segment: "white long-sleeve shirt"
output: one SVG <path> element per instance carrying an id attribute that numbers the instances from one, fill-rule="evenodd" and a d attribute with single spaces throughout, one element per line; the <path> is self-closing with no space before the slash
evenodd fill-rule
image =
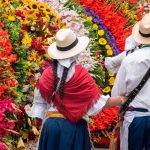
<path id="1" fill-rule="evenodd" d="M 124 59 L 118 72 L 116 78 L 114 86 L 112 89 L 112 93 L 111 91 L 112 96 L 123 95 L 124 95 L 128 96 L 129 94 L 140 82 L 150 66 L 150 47 L 147 47 L 140 49 L 129 55 Z M 135 117 L 146 116 L 150 116 L 150 79 L 149 79 L 140 92 L 134 99 L 131 103 L 130 106 L 132 106 L 136 108 L 145 108 L 149 110 L 149 112 L 143 112 L 127 111 L 124 117 L 123 126 L 122 124 L 120 135 L 120 149 L 123 150 L 128 150 L 128 128 Z"/>
<path id="2" fill-rule="evenodd" d="M 58 111 L 56 107 L 53 106 L 53 104 L 49 105 L 46 101 L 45 102 L 41 95 L 40 91 L 39 91 L 36 87 L 34 91 L 34 95 L 33 106 L 32 105 L 31 110 L 29 114 L 30 117 L 35 117 L 39 118 L 44 119 L 44 116 L 47 111 L 53 111 L 51 112 Z M 94 105 L 88 110 L 87 115 L 91 116 L 94 115 L 98 114 L 102 109 L 105 105 L 109 97 L 109 95 L 106 96 L 102 95 L 100 97 Z M 76 64 L 72 65 L 68 72 L 67 78 L 66 81 L 67 81 L 72 77 L 75 72 L 75 65 Z M 58 63 L 57 75 L 60 79 L 61 78 L 63 70 L 63 66 L 60 63 L 62 62 Z"/>
<path id="3" fill-rule="evenodd" d="M 129 55 L 124 59 L 118 72 L 116 77 L 114 86 L 112 89 L 112 93 L 111 91 L 112 96 L 123 95 L 124 95 L 128 96 L 129 94 L 140 82 L 150 66 L 150 47 L 145 47 Z M 141 108 L 145 108 L 149 110 L 150 110 L 150 78 L 145 85 L 141 90 L 139 94 L 138 94 L 130 105 L 131 106 Z"/>

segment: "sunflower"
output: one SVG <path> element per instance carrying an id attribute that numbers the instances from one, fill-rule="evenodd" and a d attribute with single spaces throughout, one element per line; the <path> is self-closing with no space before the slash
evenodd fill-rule
<path id="1" fill-rule="evenodd" d="M 107 44 L 107 40 L 104 38 L 100 38 L 99 40 L 99 44 L 102 45 L 106 45 Z"/>
<path id="2" fill-rule="evenodd" d="M 37 10 L 38 10 L 38 3 L 37 2 L 33 2 L 33 1 L 29 3 L 29 5 L 30 9 Z"/>
<path id="3" fill-rule="evenodd" d="M 49 15 L 44 16 L 46 17 L 42 17 L 44 23 L 45 22 L 50 22 L 50 18 Z"/>
<path id="4" fill-rule="evenodd" d="M 38 7 L 40 10 L 44 10 L 44 11 L 49 8 L 48 7 L 47 5 L 43 3 L 39 3 L 38 6 Z"/>
<path id="5" fill-rule="evenodd" d="M 58 26 L 60 29 L 61 25 L 61 19 L 57 17 L 56 17 L 53 22 L 54 22 L 54 24 Z"/>
<path id="6" fill-rule="evenodd" d="M 30 2 L 30 0 L 22 0 L 23 3 L 28 6 Z"/>
<path id="7" fill-rule="evenodd" d="M 50 8 L 46 8 L 43 12 L 46 14 L 51 15 L 53 12 L 54 14 L 54 9 Z"/>

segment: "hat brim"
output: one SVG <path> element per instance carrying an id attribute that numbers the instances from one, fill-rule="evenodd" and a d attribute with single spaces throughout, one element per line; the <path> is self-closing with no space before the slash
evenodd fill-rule
<path id="1" fill-rule="evenodd" d="M 81 37 L 78 37 L 78 42 L 76 46 L 71 49 L 67 51 L 61 51 L 57 49 L 56 42 L 52 43 L 49 47 L 48 50 L 48 54 L 49 54 L 51 58 L 56 59 L 64 59 L 72 57 L 80 53 L 86 49 L 89 43 L 89 38 L 85 36 Z"/>
<path id="2" fill-rule="evenodd" d="M 137 22 L 134 26 L 132 30 L 132 36 L 135 41 L 140 44 L 150 44 L 150 37 L 145 37 L 141 36 L 141 34 L 139 32 L 139 26 L 140 22 Z"/>

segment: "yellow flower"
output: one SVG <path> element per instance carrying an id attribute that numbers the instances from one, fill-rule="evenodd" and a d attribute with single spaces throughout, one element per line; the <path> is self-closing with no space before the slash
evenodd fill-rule
<path id="1" fill-rule="evenodd" d="M 109 81 L 109 85 L 114 85 L 115 78 L 114 77 L 110 77 Z"/>
<path id="2" fill-rule="evenodd" d="M 93 28 L 94 30 L 98 30 L 98 25 L 97 24 L 93 24 Z"/>
<path id="3" fill-rule="evenodd" d="M 55 23 L 58 27 L 59 29 L 61 26 L 61 19 L 56 17 L 54 20 L 54 25 Z"/>
<path id="4" fill-rule="evenodd" d="M 109 93 L 111 89 L 110 86 L 108 86 L 104 88 L 103 91 L 105 93 Z"/>
<path id="5" fill-rule="evenodd" d="M 107 44 L 105 47 L 107 49 L 111 49 L 110 45 Z"/>
<path id="6" fill-rule="evenodd" d="M 112 56 L 113 54 L 113 53 L 112 49 L 108 49 L 110 50 L 107 50 L 107 56 Z"/>
<path id="7" fill-rule="evenodd" d="M 33 1 L 29 3 L 29 7 L 32 9 L 37 10 L 38 8 L 38 3 L 37 2 L 33 2 Z"/>
<path id="8" fill-rule="evenodd" d="M 116 75 L 112 73 L 109 73 L 110 78 L 111 77 Z"/>
<path id="9" fill-rule="evenodd" d="M 45 22 L 49 22 L 50 21 L 50 17 L 47 15 L 44 17 L 42 17 L 44 23 Z"/>
<path id="10" fill-rule="evenodd" d="M 13 21 L 15 21 L 15 17 L 13 16 L 8 16 L 8 20 Z"/>
<path id="11" fill-rule="evenodd" d="M 48 54 L 44 54 L 44 57 L 48 59 L 49 60 L 51 60 L 51 58 Z"/>
<path id="12" fill-rule="evenodd" d="M 103 31 L 105 30 L 98 30 L 98 34 L 99 36 L 103 36 L 105 32 Z"/>
<path id="13" fill-rule="evenodd" d="M 27 76 L 31 76 L 32 74 L 32 72 L 30 70 L 27 74 Z"/>
<path id="14" fill-rule="evenodd" d="M 92 17 L 90 16 L 89 16 L 86 18 L 87 22 L 91 22 L 92 21 Z"/>
<path id="15" fill-rule="evenodd" d="M 22 0 L 23 3 L 28 6 L 28 5 L 30 2 L 30 0 Z"/>
<path id="16" fill-rule="evenodd" d="M 102 45 L 106 45 L 107 43 L 107 42 L 105 38 L 100 38 L 99 40 L 99 44 Z"/>
<path id="17" fill-rule="evenodd" d="M 28 61 L 27 60 L 25 64 L 27 67 L 31 66 L 31 63 Z"/>
<path id="18" fill-rule="evenodd" d="M 47 5 L 43 3 L 39 3 L 38 6 L 39 9 L 41 10 L 45 10 L 49 7 Z"/>
<path id="19" fill-rule="evenodd" d="M 25 145 L 21 137 L 20 138 L 18 142 L 17 147 L 18 148 L 25 148 Z"/>
<path id="20" fill-rule="evenodd" d="M 31 39 L 27 32 L 24 33 L 24 38 L 22 40 L 22 44 L 25 46 L 31 47 L 29 46 L 31 46 L 32 38 Z"/>

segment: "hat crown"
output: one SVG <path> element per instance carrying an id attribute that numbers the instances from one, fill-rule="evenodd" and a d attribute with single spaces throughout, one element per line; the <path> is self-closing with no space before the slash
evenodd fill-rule
<path id="1" fill-rule="evenodd" d="M 144 34 L 150 34 L 150 13 L 148 14 L 146 14 L 142 19 L 140 22 L 139 27 L 140 32 Z"/>
<path id="2" fill-rule="evenodd" d="M 72 44 L 76 39 L 77 38 L 75 34 L 72 30 L 68 29 L 61 29 L 57 32 L 56 37 L 56 45 L 60 47 L 66 47 Z"/>

